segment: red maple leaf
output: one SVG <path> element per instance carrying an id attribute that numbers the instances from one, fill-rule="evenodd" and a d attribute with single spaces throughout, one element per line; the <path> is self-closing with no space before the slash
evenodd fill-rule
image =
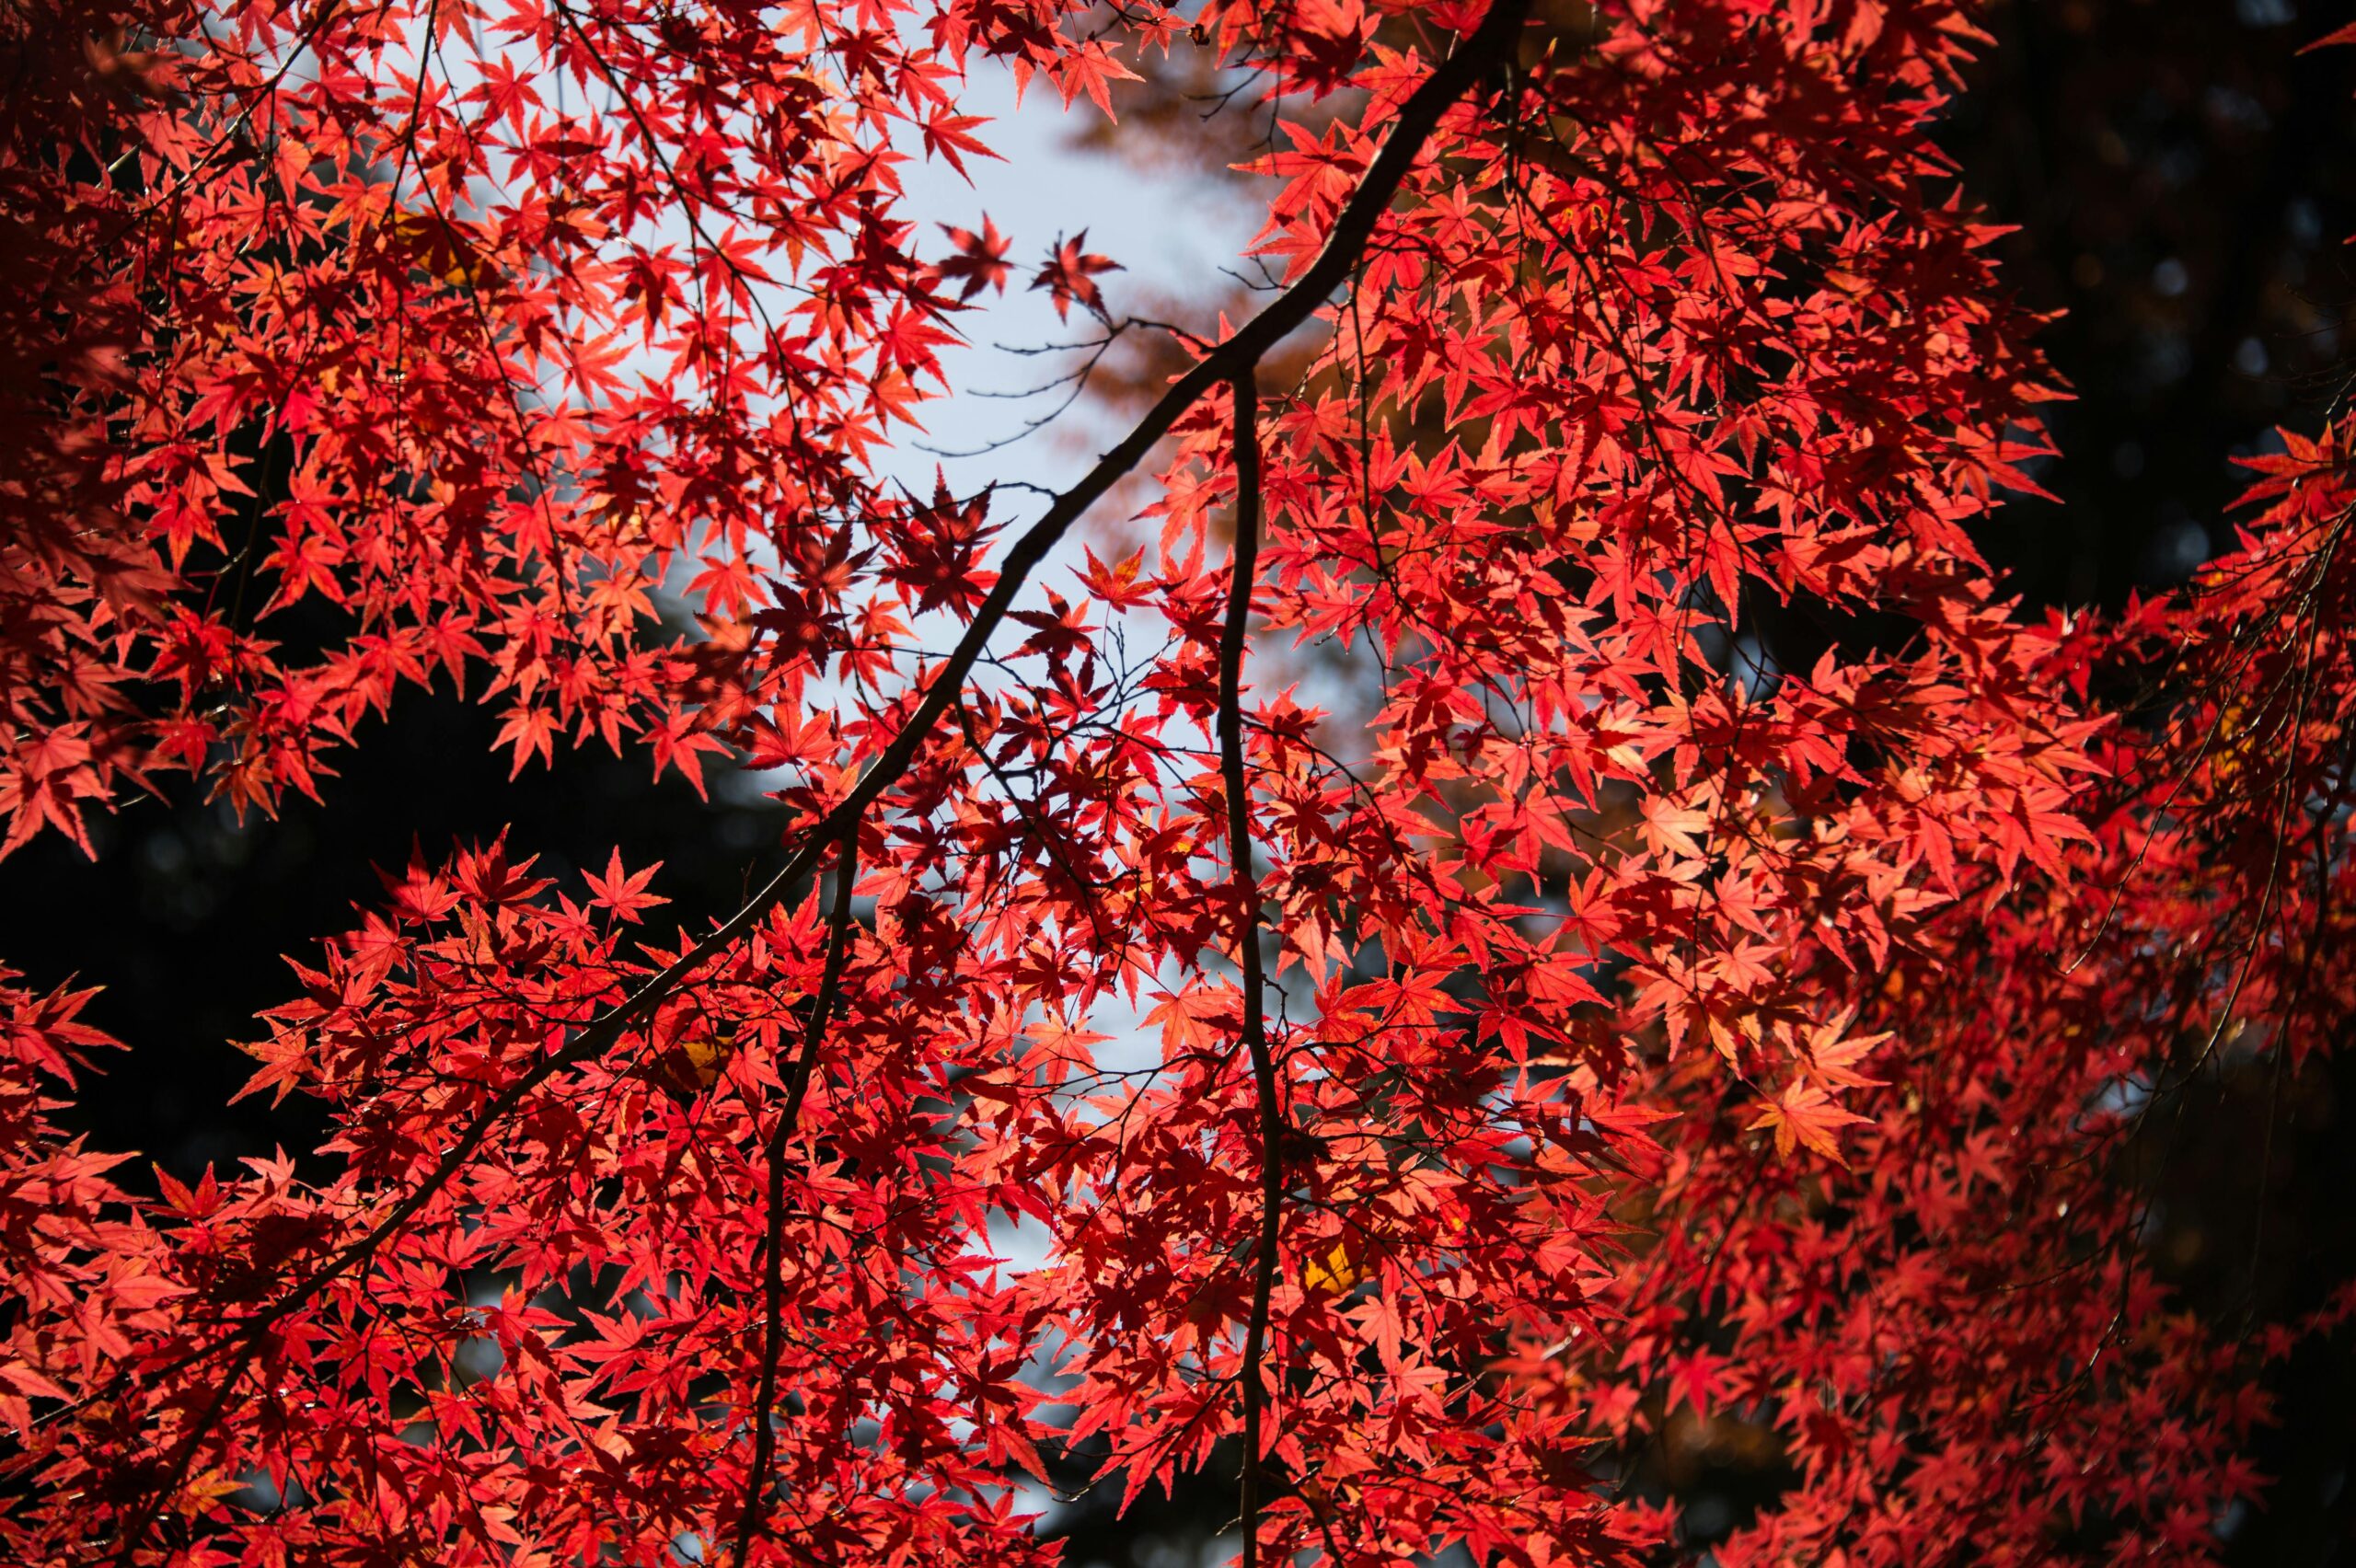
<path id="1" fill-rule="evenodd" d="M 1085 252 L 1086 229 L 1068 239 L 1059 239 L 1047 262 L 1041 267 L 1031 284 L 1032 290 L 1049 289 L 1059 318 L 1068 319 L 1068 309 L 1075 301 L 1100 318 L 1105 314 L 1102 294 L 1092 277 L 1097 274 L 1124 269 L 1107 257 Z"/>
<path id="2" fill-rule="evenodd" d="M 964 282 L 960 300 L 969 300 L 985 286 L 1003 294 L 1011 268 L 1005 259 L 1011 241 L 996 229 L 994 222 L 985 213 L 983 230 L 979 233 L 944 224 L 940 226 L 961 253 L 938 263 L 936 269 L 944 279 Z"/>

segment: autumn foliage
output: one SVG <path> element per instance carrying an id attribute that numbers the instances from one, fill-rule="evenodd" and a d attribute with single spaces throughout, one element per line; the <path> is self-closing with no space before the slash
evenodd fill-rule
<path id="1" fill-rule="evenodd" d="M 1087 8 L 1048 0 L 225 0 L 123 14 L 41 0 L 0 17 L 12 70 L 0 260 L 0 683 L 8 849 L 151 792 L 213 792 L 259 812 L 366 757 L 371 717 L 441 682 L 496 709 L 517 769 L 602 744 L 668 771 L 771 770 L 795 824 L 742 910 L 676 908 L 647 865 L 563 882 L 535 872 L 530 828 L 399 868 L 253 1029 L 251 1093 L 323 1101 L 333 1139 L 182 1183 L 58 1130 L 75 1079 L 120 1056 L 70 992 L 10 981 L 0 1045 L 0 1543 L 24 1563 L 1034 1562 L 1040 1480 L 1072 1462 L 1131 1495 L 1242 1458 L 1235 1509 L 1247 1563 L 1669 1562 L 1699 1549 L 1647 1469 L 1665 1448 L 1738 1427 L 1778 1451 L 1789 1485 L 1713 1552 L 1736 1565 L 2208 1562 L 2229 1508 L 2263 1496 L 2244 1451 L 2269 1363 L 2356 1309 L 2348 1293 L 2292 1322 L 2211 1322 L 2170 1297 L 2141 1248 L 2133 1149 L 2216 1061 L 2300 1072 L 2356 1010 L 2348 901 L 2356 477 L 2339 426 L 2258 464 L 2239 542 L 2183 593 L 2100 617 L 2027 615 L 1974 548 L 1974 525 L 2030 478 L 2051 376 L 1928 132 L 1981 35 L 1949 0 L 1623 0 L 1588 8 L 1312 0 Z M 906 160 L 989 156 L 966 77 L 1002 69 L 1085 117 L 1114 108 L 1131 63 L 1207 49 L 1270 129 L 1257 161 L 1272 289 L 1212 337 L 1125 323 L 1115 265 L 1086 238 L 939 224 L 901 198 Z M 1163 333 L 1184 370 L 1098 467 L 1064 493 L 907 494 L 876 467 L 943 387 L 938 356 L 977 296 L 1034 284 L 1074 327 Z M 1155 542 L 1100 558 L 1086 515 L 1138 469 Z M 1138 1016 L 1158 1048 L 1141 1068 L 1098 1051 Z M 1016 1219 L 1045 1259 L 1007 1262 Z"/>

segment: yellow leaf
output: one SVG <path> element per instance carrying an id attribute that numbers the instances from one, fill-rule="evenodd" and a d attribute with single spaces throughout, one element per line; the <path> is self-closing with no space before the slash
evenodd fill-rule
<path id="1" fill-rule="evenodd" d="M 675 1097 L 685 1100 L 713 1087 L 726 1070 L 737 1049 L 733 1032 L 722 1031 L 711 1037 L 685 1041 L 661 1053 L 651 1070 L 653 1078 Z"/>
<path id="2" fill-rule="evenodd" d="M 1327 1289 L 1338 1294 L 1348 1291 L 1368 1277 L 1362 1256 L 1362 1246 L 1353 1234 L 1345 1234 L 1322 1254 L 1312 1254 L 1304 1269 L 1301 1279 L 1303 1288 L 1309 1290 Z"/>
<path id="3" fill-rule="evenodd" d="M 480 285 L 491 271 L 472 242 L 468 228 L 435 213 L 398 212 L 389 215 L 386 225 L 394 246 L 433 280 L 453 287 Z"/>
<path id="4" fill-rule="evenodd" d="M 707 1039 L 688 1042 L 682 1047 L 699 1087 L 707 1090 L 718 1081 L 734 1053 L 733 1040 Z"/>

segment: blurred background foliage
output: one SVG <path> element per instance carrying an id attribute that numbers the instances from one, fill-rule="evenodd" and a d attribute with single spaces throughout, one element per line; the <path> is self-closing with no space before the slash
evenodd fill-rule
<path id="1" fill-rule="evenodd" d="M 2053 316 L 2041 340 L 2075 398 L 2051 410 L 2059 455 L 2036 465 L 2052 501 L 2015 498 L 1983 536 L 2030 611 L 2105 605 L 2177 582 L 2232 537 L 2228 504 L 2243 482 L 2231 458 L 2276 448 L 2275 425 L 2311 431 L 2341 404 L 2356 374 L 2356 50 L 2299 51 L 2349 17 L 2317 0 L 1992 0 L 1985 23 L 1995 39 L 1939 134 L 1971 200 L 2011 231 L 1998 242 L 2009 282 L 2027 307 Z M 377 894 L 375 871 L 516 825 L 518 847 L 556 875 L 600 864 L 615 845 L 630 866 L 664 860 L 663 890 L 688 912 L 733 907 L 780 828 L 765 801 L 743 790 L 703 801 L 676 778 L 653 785 L 643 761 L 583 752 L 512 781 L 490 750 L 496 721 L 448 692 L 405 698 L 312 801 L 246 822 L 184 792 L 97 824 L 95 862 L 50 834 L 0 865 L 0 957 L 40 985 L 103 985 L 87 1019 L 137 1047 L 88 1086 L 75 1117 L 101 1147 L 142 1149 L 172 1172 L 316 1142 L 319 1124 L 299 1103 L 225 1102 L 251 1065 L 230 1045 L 292 987 L 279 953 L 302 954 Z M 2356 1268 L 2356 1050 L 2286 1083 L 2264 1066 L 2228 1070 L 2123 1172 L 2153 1194 L 2145 1243 L 2191 1308 L 2225 1325 L 2299 1311 Z M 2250 1457 L 2280 1480 L 2264 1508 L 2227 1521 L 2231 1561 L 2253 1568 L 2356 1565 L 2356 1358 L 2343 1343 L 2309 1343 L 2272 1391 L 2279 1419 Z M 1094 123 L 1075 134 L 1073 152 L 1128 161 L 1141 175 L 1219 168 L 1251 156 L 1265 129 L 1215 109 L 1214 63 L 1181 52 L 1130 86 L 1117 132 Z M 1674 1427 L 1644 1460 L 1635 1484 L 1685 1501 L 1691 1542 L 1703 1546 L 1772 1500 L 1786 1470 L 1772 1433 L 1724 1417 Z M 1168 1568 L 1218 1559 L 1233 1507 L 1232 1463 L 1117 1520 L 1109 1484 L 1055 1508 L 1073 1563 Z M 1091 390 L 1108 412 L 1159 389 L 1169 364 L 1145 350 L 1108 363 Z M 1218 299 L 1122 301 L 1145 316 L 1246 306 L 1240 279 Z M 1574 35 L 1590 24 L 1585 6 L 1553 0 L 1553 25 Z M 2270 1139 L 2270 1182 L 2257 1177 Z"/>

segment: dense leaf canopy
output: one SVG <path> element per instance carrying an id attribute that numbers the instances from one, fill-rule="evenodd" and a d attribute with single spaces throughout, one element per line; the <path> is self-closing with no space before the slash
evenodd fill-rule
<path id="1" fill-rule="evenodd" d="M 2337 425 L 2257 464 L 2240 541 L 2182 593 L 2097 617 L 2026 614 L 1975 545 L 2062 396 L 1930 130 L 1981 35 L 1950 0 L 1623 0 L 1586 6 L 1300 0 L 1084 7 L 1050 0 L 170 0 L 131 17 L 42 0 L 0 18 L 16 80 L 0 161 L 0 802 L 9 850 L 158 790 L 266 811 L 366 755 L 373 717 L 441 682 L 495 709 L 517 770 L 604 745 L 663 771 L 768 774 L 791 825 L 741 908 L 683 908 L 619 856 L 577 883 L 536 873 L 530 827 L 386 874 L 382 900 L 308 952 L 249 1041 L 252 1093 L 321 1102 L 328 1143 L 181 1182 L 59 1131 L 63 1096 L 113 1042 L 76 1021 L 86 996 L 10 984 L 0 1044 L 0 1404 L 9 1555 L 36 1563 L 1034 1562 L 1041 1482 L 1074 1463 L 1129 1497 L 1243 1454 L 1236 1505 L 1245 1562 L 1663 1562 L 1700 1549 L 1644 1474 L 1659 1450 L 1738 1427 L 1777 1446 L 1791 1483 L 1712 1553 L 1736 1565 L 2201 1562 L 2263 1479 L 2243 1458 L 2267 1365 L 2356 1309 L 2221 1326 L 2171 1298 L 2142 1250 L 2137 1146 L 2223 1060 L 2295 1078 L 2356 1008 L 2348 907 L 2356 481 Z M 1098 117 L 1134 65 L 1205 50 L 1254 127 L 1267 288 L 1205 336 L 1120 316 L 1115 263 L 1087 239 L 918 222 L 901 171 L 990 156 L 967 79 L 992 70 Z M 1077 331 L 1158 336 L 1178 369 L 1132 430 L 1069 489 L 909 495 L 880 466 L 938 395 L 964 311 L 1028 281 Z M 1090 516 L 1140 493 L 1150 543 L 1100 558 Z"/>

